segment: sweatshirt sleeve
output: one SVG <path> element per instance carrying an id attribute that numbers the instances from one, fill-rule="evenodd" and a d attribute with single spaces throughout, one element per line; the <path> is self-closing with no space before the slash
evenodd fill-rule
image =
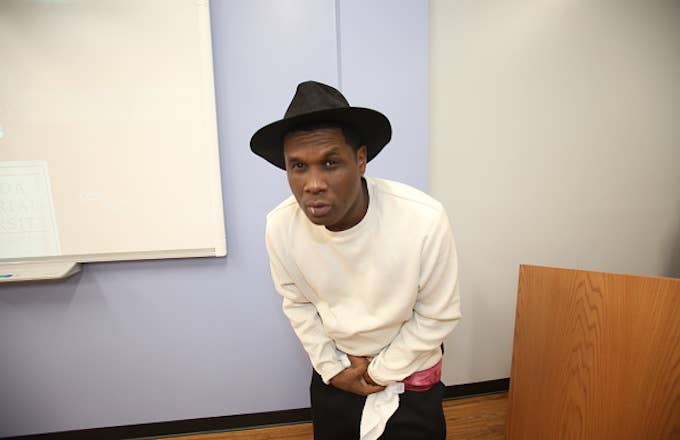
<path id="1" fill-rule="evenodd" d="M 324 383 L 329 384 L 330 380 L 344 369 L 337 355 L 335 344 L 327 335 L 315 305 L 300 291 L 290 275 L 284 263 L 285 259 L 285 254 L 277 249 L 276 242 L 268 223 L 265 236 L 267 249 L 269 257 L 271 274 L 275 288 L 279 294 L 283 297 L 282 308 L 296 334 L 310 358 L 313 367 L 323 379 Z"/>
<path id="2" fill-rule="evenodd" d="M 416 300 L 411 318 L 402 327 L 393 341 L 370 362 L 368 373 L 376 383 L 384 385 L 401 380 L 419 370 L 436 349 L 440 346 L 447 335 L 452 332 L 461 318 L 460 301 L 458 282 L 458 265 L 456 249 L 448 218 L 442 208 L 429 234 L 425 237 L 421 253 L 421 266 Z"/>

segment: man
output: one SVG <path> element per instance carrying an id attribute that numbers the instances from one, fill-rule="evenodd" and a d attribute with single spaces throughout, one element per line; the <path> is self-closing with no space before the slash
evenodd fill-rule
<path id="1" fill-rule="evenodd" d="M 399 398 L 398 408 L 388 421 L 382 439 L 444 439 L 446 430 L 441 403 L 444 389 L 441 380 L 442 342 L 461 318 L 457 278 L 457 257 L 448 219 L 441 204 L 424 193 L 403 184 L 364 176 L 367 162 L 377 155 L 391 138 L 391 127 L 387 118 L 375 110 L 350 106 L 340 92 L 325 84 L 309 81 L 300 83 L 284 118 L 258 130 L 251 139 L 252 151 L 286 172 L 292 195 L 267 215 L 266 240 L 274 286 L 283 298 L 283 310 L 308 354 L 314 369 L 310 390 L 315 439 L 358 439 L 363 407 L 368 395 L 380 392 L 392 383 L 403 382 L 406 390 Z"/>

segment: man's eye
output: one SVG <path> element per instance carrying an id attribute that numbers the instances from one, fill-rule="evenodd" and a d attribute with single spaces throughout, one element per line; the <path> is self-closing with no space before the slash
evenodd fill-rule
<path id="1" fill-rule="evenodd" d="M 304 166 L 304 164 L 300 162 L 296 162 L 298 163 L 294 163 L 293 166 L 294 169 L 302 169 Z"/>
<path id="2" fill-rule="evenodd" d="M 331 167 L 336 165 L 338 163 L 334 160 L 329 160 L 325 161 L 325 166 L 327 167 Z"/>

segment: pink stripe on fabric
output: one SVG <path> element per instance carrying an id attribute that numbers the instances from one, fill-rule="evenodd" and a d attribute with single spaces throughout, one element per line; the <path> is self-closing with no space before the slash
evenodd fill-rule
<path id="1" fill-rule="evenodd" d="M 430 389 L 441 380 L 442 364 L 442 359 L 437 364 L 425 370 L 419 371 L 414 373 L 403 380 L 405 390 L 410 391 L 426 391 Z"/>

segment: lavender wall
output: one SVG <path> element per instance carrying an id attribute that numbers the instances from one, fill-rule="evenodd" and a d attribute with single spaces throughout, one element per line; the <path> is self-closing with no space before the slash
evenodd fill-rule
<path id="1" fill-rule="evenodd" d="M 367 105 L 375 105 L 389 117 L 393 127 L 393 137 L 389 146 L 369 164 L 367 174 L 400 181 L 410 184 L 422 190 L 427 190 L 429 158 L 429 103 L 428 99 L 429 87 L 429 43 L 428 26 L 429 14 L 427 1 L 382 1 L 343 0 L 338 3 L 338 16 L 342 25 L 338 36 L 340 55 L 340 83 L 344 91 Z"/>
<path id="2" fill-rule="evenodd" d="M 265 213 L 289 193 L 284 174 L 251 154 L 247 143 L 254 129 L 282 115 L 298 82 L 312 78 L 340 86 L 352 104 L 380 108 L 392 119 L 395 130 L 394 142 L 369 166 L 368 174 L 395 178 L 425 189 L 428 181 L 427 1 L 287 0 L 212 2 L 214 62 L 225 214 L 229 249 L 227 258 L 147 261 L 85 265 L 83 272 L 66 281 L 2 286 L 0 290 L 0 437 L 26 434 L 289 409 L 308 406 L 307 388 L 310 366 L 280 310 L 280 299 L 271 287 L 263 238 Z"/>

